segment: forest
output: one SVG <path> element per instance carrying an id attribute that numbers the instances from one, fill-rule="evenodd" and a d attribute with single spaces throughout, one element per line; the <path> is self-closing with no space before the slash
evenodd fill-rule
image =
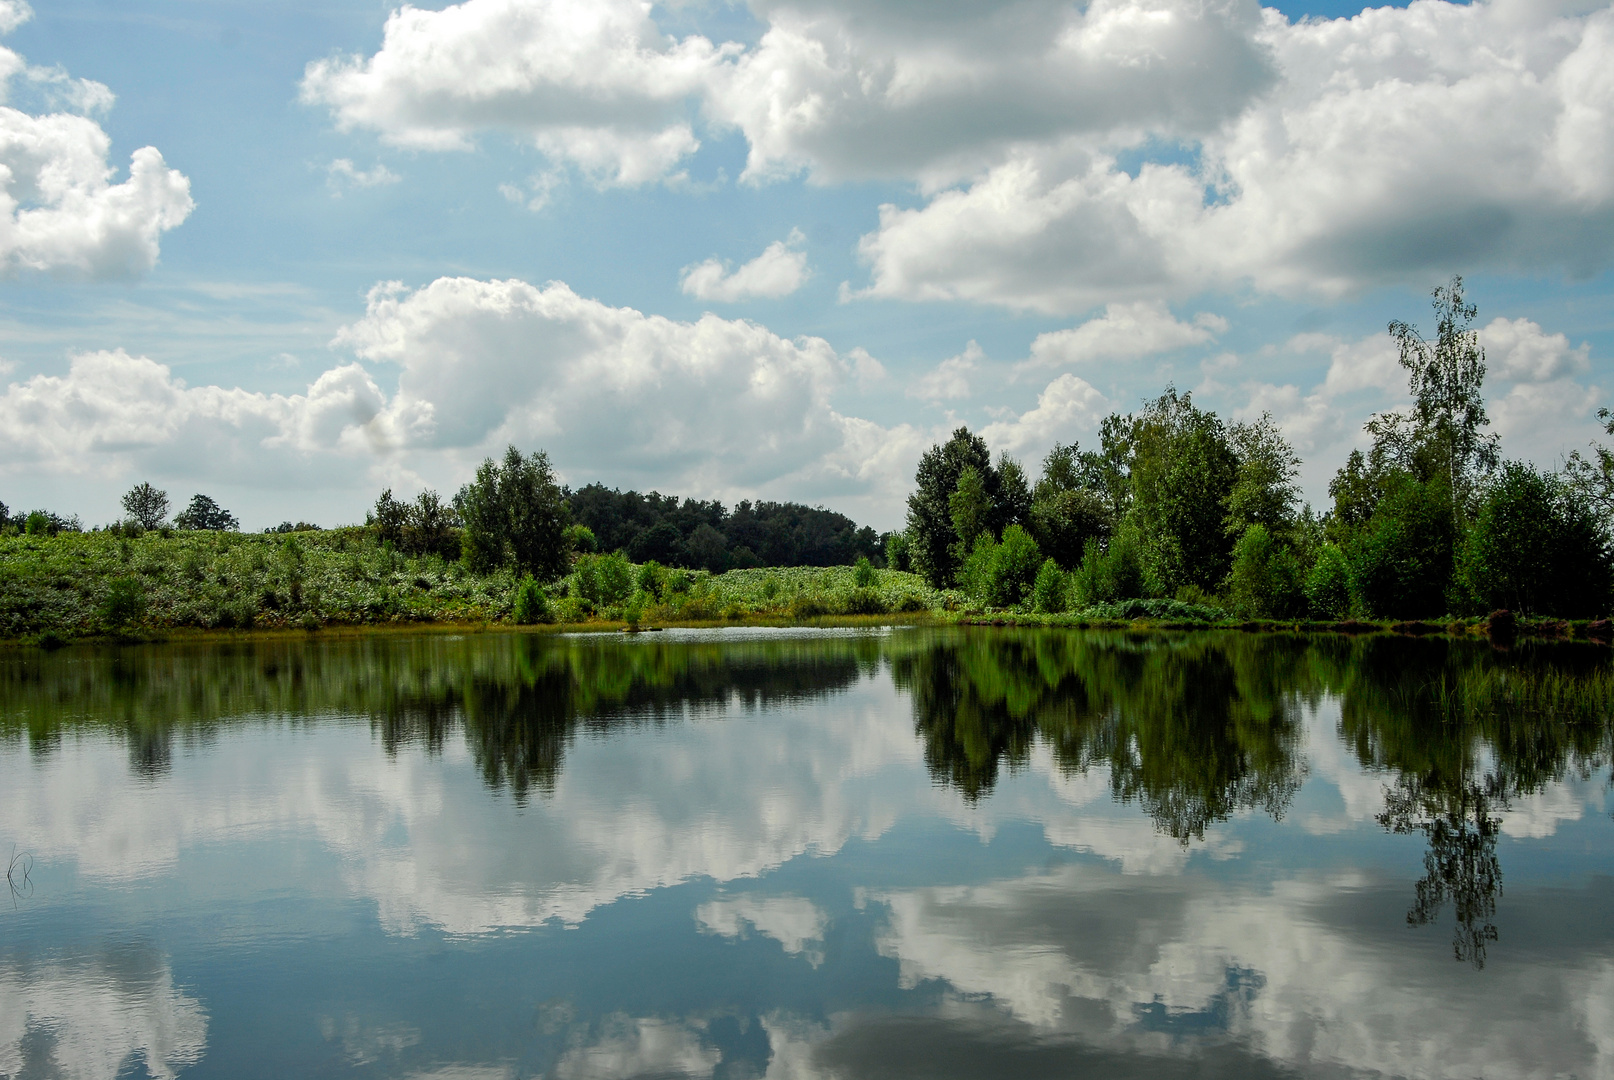
<path id="1" fill-rule="evenodd" d="M 962 426 L 920 458 L 902 530 L 879 535 L 837 512 L 795 503 L 707 501 L 588 485 L 574 490 L 559 484 L 546 453 L 508 448 L 447 500 L 428 490 L 406 503 L 383 491 L 361 525 L 327 530 L 303 521 L 244 536 L 234 515 L 201 493 L 170 518 L 169 494 L 143 482 L 123 496 L 123 518 L 99 529 L 45 510 L 14 514 L 0 502 L 0 637 L 71 636 L 143 627 L 315 626 L 396 621 L 639 622 L 806 618 L 924 612 L 1191 622 L 1455 619 L 1503 610 L 1528 618 L 1603 619 L 1614 600 L 1614 451 L 1595 444 L 1550 470 L 1503 457 L 1484 404 L 1485 359 L 1460 277 L 1434 291 L 1435 334 L 1427 339 L 1409 322 L 1390 323 L 1413 405 L 1369 418 L 1365 443 L 1338 468 L 1321 513 L 1299 498 L 1299 458 L 1271 417 L 1229 422 L 1171 386 L 1132 413 L 1105 417 L 1093 445 L 1055 444 L 1033 480 L 1023 464 Z M 1614 413 L 1601 411 L 1607 433 L 1614 435 Z"/>

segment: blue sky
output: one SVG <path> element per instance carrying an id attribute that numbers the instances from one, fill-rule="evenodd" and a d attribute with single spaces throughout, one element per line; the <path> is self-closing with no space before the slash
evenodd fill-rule
<path id="1" fill-rule="evenodd" d="M 1100 418 L 1174 382 L 1231 419 L 1271 411 L 1303 454 L 1305 492 L 1317 504 L 1368 415 L 1403 400 L 1383 324 L 1397 317 L 1428 323 L 1428 289 L 1464 273 L 1491 362 L 1491 414 L 1507 454 L 1549 465 L 1595 436 L 1613 342 L 1608 259 L 1614 234 L 1614 10 L 1589 4 L 1501 2 L 1375 10 L 1147 0 L 685 2 L 648 8 L 618 0 L 477 0 L 401 11 L 383 3 L 0 2 L 9 89 L 0 137 L 8 219 L 0 222 L 0 500 L 110 521 L 128 485 L 149 478 L 181 500 L 204 490 L 239 512 L 244 525 L 360 520 L 379 488 L 452 490 L 504 443 L 547 448 L 564 478 L 701 496 L 819 501 L 882 528 L 898 525 L 917 455 L 961 422 L 1034 466 L 1055 440 L 1091 442 Z"/>

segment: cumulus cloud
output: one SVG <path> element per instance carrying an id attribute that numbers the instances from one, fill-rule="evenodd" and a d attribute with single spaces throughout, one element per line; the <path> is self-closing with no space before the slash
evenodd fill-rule
<path id="1" fill-rule="evenodd" d="M 1041 393 L 1035 407 L 1017 416 L 997 420 L 982 429 L 982 436 L 990 446 L 1020 455 L 1031 449 L 1050 446 L 1057 441 L 1070 441 L 1077 433 L 1095 430 L 1099 421 L 1110 409 L 1110 402 L 1092 385 L 1074 374 L 1066 373 L 1051 381 Z"/>
<path id="2" fill-rule="evenodd" d="M 800 249 L 806 237 L 797 229 L 793 229 L 786 240 L 772 242 L 760 255 L 730 273 L 727 263 L 714 258 L 685 268 L 679 277 L 683 293 L 704 301 L 733 302 L 757 297 L 777 298 L 789 295 L 799 289 L 809 276 L 806 253 Z"/>
<path id="3" fill-rule="evenodd" d="M 935 404 L 945 401 L 967 398 L 971 393 L 970 377 L 977 369 L 985 354 L 976 341 L 970 340 L 962 353 L 944 360 L 933 370 L 915 380 L 908 390 L 908 395 Z"/>
<path id="4" fill-rule="evenodd" d="M 1487 267 L 1584 273 L 1606 265 L 1614 240 L 1614 126 L 1614 9 L 1559 15 L 1504 1 L 1467 5 L 1420 0 L 1407 7 L 1370 9 L 1351 19 L 1291 22 L 1269 10 L 1252 37 L 1275 61 L 1279 81 L 1199 140 L 1196 161 L 1145 164 L 1133 174 L 1118 163 L 1119 142 L 1074 150 L 1051 141 L 1015 145 L 967 184 L 941 191 L 919 208 L 883 207 L 879 226 L 859 247 L 872 272 L 867 295 L 920 299 L 960 299 L 1053 312 L 1077 310 L 1103 300 L 1251 284 L 1265 291 L 1335 295 L 1381 283 L 1438 277 L 1455 269 Z"/>
<path id="5" fill-rule="evenodd" d="M 1073 366 L 1095 360 L 1135 359 L 1210 342 L 1228 327 L 1226 319 L 1211 313 L 1198 313 L 1191 322 L 1178 322 L 1162 300 L 1107 304 L 1105 314 L 1073 328 L 1039 335 L 1032 344 L 1029 358 L 1021 368 Z"/>
<path id="6" fill-rule="evenodd" d="M 469 0 L 434 12 L 405 5 L 388 16 L 381 49 L 371 57 L 336 57 L 308 64 L 301 88 L 305 102 L 327 106 L 341 129 L 367 128 L 392 144 L 432 150 L 468 149 L 479 130 L 504 130 L 525 137 L 554 159 L 575 165 L 602 184 L 636 184 L 664 178 L 698 146 L 684 105 L 725 54 L 702 37 L 668 41 L 651 22 L 648 6 L 629 0 Z"/>
<path id="7" fill-rule="evenodd" d="M 189 387 L 158 361 L 117 350 L 75 355 L 65 374 L 37 374 L 0 392 L 0 455 L 12 469 L 82 472 L 126 469 L 133 462 L 171 466 L 179 475 L 304 476 L 336 463 L 383 471 L 407 464 L 457 484 L 475 461 L 509 443 L 547 448 L 563 471 L 570 465 L 617 482 L 710 497 L 832 498 L 866 520 L 894 513 L 925 441 L 909 426 L 890 428 L 840 412 L 831 397 L 858 379 L 878 378 L 878 363 L 861 351 L 844 358 L 820 338 L 786 340 L 753 323 L 710 316 L 680 323 L 580 297 L 563 284 L 443 278 L 413 292 L 393 283 L 371 291 L 365 316 L 339 332 L 336 345 L 396 371 L 396 382 L 352 361 L 335 365 L 297 394 L 271 394 L 218 386 Z"/>
<path id="8" fill-rule="evenodd" d="M 1082 7 L 1052 0 L 967 4 L 848 3 L 843 0 L 787 0 L 752 4 L 769 23 L 757 47 L 720 70 L 707 107 L 714 116 L 743 130 L 750 147 L 745 177 L 758 181 L 807 169 L 819 181 L 867 177 L 919 178 L 927 185 L 971 174 L 1014 146 L 1080 137 L 1130 139 L 1143 129 L 1176 138 L 1212 131 L 1272 80 L 1272 64 L 1258 37 L 1259 6 L 1239 0 L 1207 4 L 1168 0 L 1100 0 Z"/>
<path id="9" fill-rule="evenodd" d="M 1585 371 L 1589 368 L 1590 344 L 1572 347 L 1564 333 L 1547 334 L 1536 322 L 1523 318 L 1511 320 L 1498 316 L 1481 331 L 1481 343 L 1486 352 L 1490 375 L 1523 382 L 1542 382 Z"/>
<path id="10" fill-rule="evenodd" d="M 128 178 L 113 184 L 115 170 L 109 163 L 111 140 L 98 123 L 81 114 L 108 109 L 114 97 L 106 85 L 72 78 L 62 70 L 30 67 L 16 52 L 0 47 L 0 102 L 5 102 L 18 82 L 51 111 L 39 116 L 0 103 L 0 275 L 31 271 L 90 278 L 130 277 L 150 270 L 158 259 L 160 234 L 181 224 L 193 208 L 187 177 L 167 166 L 158 150 L 148 146 L 133 152 Z M 22 2 L 0 4 L 0 33 L 6 33 L 31 17 L 31 9 Z"/>

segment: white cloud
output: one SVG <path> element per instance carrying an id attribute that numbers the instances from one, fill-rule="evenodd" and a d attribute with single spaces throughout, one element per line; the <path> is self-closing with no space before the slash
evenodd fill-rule
<path id="1" fill-rule="evenodd" d="M 976 341 L 970 340 L 962 353 L 944 360 L 933 370 L 914 381 L 908 391 L 908 395 L 935 404 L 945 401 L 967 398 L 972 393 L 970 378 L 977 370 L 985 354 Z"/>
<path id="2" fill-rule="evenodd" d="M 359 170 L 351 159 L 341 158 L 332 161 L 327 168 L 328 184 L 334 194 L 340 194 L 344 189 L 374 187 L 397 183 L 401 178 L 384 164 L 379 163 L 369 170 Z"/>
<path id="3" fill-rule="evenodd" d="M 995 421 L 982 429 L 981 435 L 991 447 L 1022 455 L 1029 450 L 1051 446 L 1056 441 L 1066 442 L 1074 440 L 1078 432 L 1091 432 L 1110 408 L 1110 402 L 1092 385 L 1074 374 L 1065 373 L 1050 382 L 1039 395 L 1036 406 L 1017 417 Z"/>
<path id="4" fill-rule="evenodd" d="M 585 477 L 703 497 L 832 500 L 862 521 L 892 525 L 925 439 L 909 426 L 889 428 L 839 412 L 830 398 L 854 379 L 876 377 L 867 353 L 843 358 L 820 338 L 787 341 L 756 324 L 709 315 L 687 324 L 581 298 L 564 285 L 446 278 L 412 292 L 391 284 L 371 291 L 366 316 L 341 331 L 337 341 L 364 360 L 397 366 L 396 390 L 388 393 L 362 363 L 339 363 L 313 380 L 303 394 L 269 394 L 219 386 L 189 387 L 161 363 L 118 350 L 75 355 L 66 374 L 37 374 L 0 392 L 0 456 L 13 471 L 127 472 L 132 464 L 267 482 L 299 477 L 349 484 L 356 469 L 380 476 L 405 468 L 450 488 L 465 479 L 476 461 L 509 443 L 547 448 L 559 467 Z"/>
<path id="5" fill-rule="evenodd" d="M 1114 158 L 1122 142 L 1079 150 L 1050 141 L 1013 146 L 966 185 L 940 192 L 919 209 L 882 208 L 880 227 L 859 246 L 871 268 L 870 295 L 917 299 L 962 299 L 1053 312 L 1075 310 L 1108 300 L 1249 284 L 1266 291 L 1335 295 L 1385 282 L 1436 279 L 1454 270 L 1488 267 L 1583 273 L 1607 264 L 1614 239 L 1614 62 L 1614 9 L 1562 16 L 1502 1 L 1465 5 L 1419 0 L 1408 7 L 1370 9 L 1349 20 L 1290 22 L 1271 10 L 1252 39 L 1275 58 L 1280 80 L 1200 141 L 1198 162 L 1147 164 L 1131 175 Z"/>
<path id="6" fill-rule="evenodd" d="M 33 13 L 30 5 L 23 0 L 0 0 L 0 34 L 8 34 L 22 24 L 32 18 Z"/>
<path id="7" fill-rule="evenodd" d="M 1522 318 L 1513 320 L 1497 317 L 1481 331 L 1481 343 L 1486 352 L 1490 376 L 1524 382 L 1545 382 L 1588 370 L 1590 347 L 1586 342 L 1573 349 L 1564 333 L 1546 334 L 1536 322 Z"/>
<path id="8" fill-rule="evenodd" d="M 467 0 L 435 12 L 405 5 L 388 16 L 381 48 L 374 56 L 327 59 L 309 64 L 301 87 L 304 101 L 329 106 L 340 129 L 370 128 L 391 144 L 436 150 L 469 148 L 477 131 L 504 130 L 526 137 L 553 159 L 575 165 L 601 184 L 637 184 L 664 178 L 698 146 L 683 104 L 724 55 L 702 37 L 672 43 L 657 31 L 646 6 L 631 0 Z"/>
<path id="9" fill-rule="evenodd" d="M 1226 319 L 1211 313 L 1198 313 L 1191 323 L 1176 320 L 1163 300 L 1108 304 L 1104 314 L 1073 328 L 1039 335 L 1032 344 L 1029 358 L 1021 368 L 1073 366 L 1095 360 L 1134 359 L 1207 343 L 1227 330 Z"/>
<path id="10" fill-rule="evenodd" d="M 704 301 L 733 302 L 757 297 L 778 298 L 792 294 L 808 279 L 807 256 L 800 248 L 806 239 L 799 230 L 793 229 L 786 240 L 773 242 L 758 256 L 730 273 L 727 264 L 714 258 L 685 268 L 679 276 L 683 293 Z"/>
<path id="11" fill-rule="evenodd" d="M 187 177 L 167 166 L 158 150 L 149 146 L 134 151 L 127 180 L 113 184 L 114 169 L 109 163 L 111 140 L 98 123 L 80 114 L 110 108 L 114 96 L 104 84 L 71 78 L 65 71 L 29 67 L 17 53 L 0 47 L 0 102 L 5 101 L 18 78 L 48 112 L 39 116 L 0 103 L 0 275 L 31 271 L 96 279 L 130 277 L 151 270 L 158 258 L 160 234 L 184 222 L 193 207 Z M 0 33 L 7 33 L 32 15 L 24 3 L 0 2 Z"/>
<path id="12" fill-rule="evenodd" d="M 961 5 L 864 4 L 807 1 L 753 4 L 769 22 L 759 46 L 720 70 L 708 107 L 714 118 L 740 127 L 751 145 L 745 177 L 757 181 L 808 169 L 819 181 L 866 177 L 916 177 L 929 184 L 972 174 L 1016 145 L 1076 137 L 1129 139 L 1142 129 L 1173 137 L 1213 130 L 1271 80 L 1271 62 L 1257 39 L 1260 11 L 1253 2 L 1187 3 L 1180 0 L 1099 0 L 1083 7 L 1049 0 Z"/>

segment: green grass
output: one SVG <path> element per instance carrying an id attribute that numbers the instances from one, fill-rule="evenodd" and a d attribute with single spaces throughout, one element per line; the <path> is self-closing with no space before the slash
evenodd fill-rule
<path id="1" fill-rule="evenodd" d="M 131 537 L 100 533 L 0 537 L 0 640 L 45 640 L 105 636 L 139 636 L 169 630 L 287 629 L 432 623 L 501 623 L 511 621 L 518 581 L 508 570 L 482 575 L 436 556 L 408 557 L 378 544 L 368 529 L 348 528 L 278 535 L 172 531 Z M 581 600 L 573 577 L 546 586 L 554 615 L 565 623 L 640 624 L 794 621 L 926 612 L 957 605 L 957 595 L 931 589 L 914 574 L 881 570 L 872 588 L 856 588 L 853 567 L 741 570 L 719 575 L 684 571 L 680 588 L 657 596 L 641 592 L 598 607 Z"/>

